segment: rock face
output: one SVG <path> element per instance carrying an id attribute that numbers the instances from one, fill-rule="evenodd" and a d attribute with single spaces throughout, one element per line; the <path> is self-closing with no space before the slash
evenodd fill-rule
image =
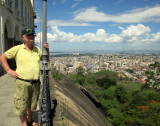
<path id="1" fill-rule="evenodd" d="M 53 119 L 54 126 L 111 126 L 111 125 L 107 119 L 103 114 L 90 100 L 74 83 L 65 77 L 63 77 L 63 79 L 59 81 L 57 81 L 53 79 L 52 80 L 50 76 L 51 94 L 51 98 L 54 102 L 55 111 L 55 115 Z"/>

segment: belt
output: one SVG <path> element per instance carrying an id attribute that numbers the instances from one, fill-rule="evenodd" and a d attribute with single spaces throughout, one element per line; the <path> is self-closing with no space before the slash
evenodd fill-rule
<path id="1" fill-rule="evenodd" d="M 39 81 L 39 79 L 37 80 L 27 80 L 20 78 L 16 78 L 16 79 L 28 82 L 33 83 L 35 83 Z"/>

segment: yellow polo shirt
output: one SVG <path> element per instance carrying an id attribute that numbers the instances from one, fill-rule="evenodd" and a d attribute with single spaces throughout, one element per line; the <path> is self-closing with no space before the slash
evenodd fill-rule
<path id="1" fill-rule="evenodd" d="M 39 79 L 40 71 L 40 67 L 39 62 L 42 55 L 42 51 L 36 46 L 34 46 L 32 51 L 28 50 L 25 46 L 24 44 L 20 44 L 22 45 L 15 46 L 10 49 L 9 50 L 5 52 L 5 56 L 6 55 L 8 59 L 10 59 L 14 58 L 16 61 L 17 67 L 16 72 L 18 73 L 18 77 L 23 79 L 30 80 L 35 80 Z"/>

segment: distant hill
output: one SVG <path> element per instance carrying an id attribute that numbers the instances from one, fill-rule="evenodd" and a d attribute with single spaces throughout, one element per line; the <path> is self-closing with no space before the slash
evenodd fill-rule
<path id="1" fill-rule="evenodd" d="M 109 54 L 160 54 L 160 50 L 93 50 L 89 51 L 79 51 L 77 52 L 81 55 L 94 55 Z M 72 51 L 68 52 L 70 51 L 66 52 L 68 51 L 64 52 L 50 52 L 50 56 L 57 56 L 55 57 L 62 56 L 69 56 L 73 54 L 74 53 L 76 53 Z"/>

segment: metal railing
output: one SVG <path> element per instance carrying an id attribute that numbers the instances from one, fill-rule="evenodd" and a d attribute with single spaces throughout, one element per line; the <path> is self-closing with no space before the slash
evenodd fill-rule
<path id="1" fill-rule="evenodd" d="M 43 62 L 42 60 L 41 66 L 42 64 L 41 69 L 42 67 L 41 71 L 42 77 L 42 82 L 40 94 L 39 104 L 40 108 L 39 114 L 38 118 L 39 126 L 52 126 L 51 111 L 51 107 L 50 94 L 49 79 L 49 70 L 47 66 L 46 68 L 47 62 Z"/>

